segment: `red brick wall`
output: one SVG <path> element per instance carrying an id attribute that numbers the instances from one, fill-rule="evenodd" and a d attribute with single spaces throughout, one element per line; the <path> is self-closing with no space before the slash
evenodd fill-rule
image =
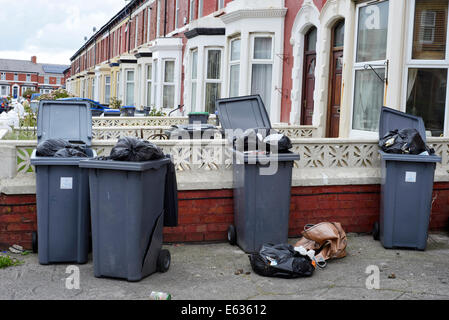
<path id="1" fill-rule="evenodd" d="M 0 195 L 0 248 L 6 249 L 13 244 L 18 244 L 30 249 L 31 246 L 32 232 L 37 229 L 35 196 L 33 195 L 10 196 Z"/>
<path id="2" fill-rule="evenodd" d="M 379 219 L 380 185 L 366 185 L 364 186 L 336 186 L 296 187 L 292 188 L 289 237 L 298 237 L 306 224 L 328 221 L 340 222 L 346 232 L 354 232 L 361 233 L 370 232 L 374 222 Z M 164 228 L 164 242 L 183 242 L 226 241 L 228 225 L 233 223 L 233 190 L 207 190 L 203 191 L 179 191 L 179 226 L 174 228 Z M 36 208 L 34 195 L 16 196 L 10 196 L 0 195 L 0 247 L 7 247 L 15 243 L 22 245 L 29 249 L 31 245 L 31 232 L 36 229 Z M 446 228 L 449 217 L 449 183 L 436 183 L 434 187 L 432 212 L 430 224 L 430 230 L 440 230 Z"/>

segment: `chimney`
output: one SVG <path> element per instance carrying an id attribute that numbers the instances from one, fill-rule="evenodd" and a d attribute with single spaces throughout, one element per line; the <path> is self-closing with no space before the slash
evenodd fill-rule
<path id="1" fill-rule="evenodd" d="M 31 59 L 32 63 L 37 64 L 37 57 L 36 56 L 32 56 Z"/>

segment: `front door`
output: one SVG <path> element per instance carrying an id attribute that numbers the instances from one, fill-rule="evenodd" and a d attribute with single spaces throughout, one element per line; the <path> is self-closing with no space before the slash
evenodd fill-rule
<path id="1" fill-rule="evenodd" d="M 16 99 L 18 98 L 18 87 L 13 87 L 13 98 Z"/>
<path id="2" fill-rule="evenodd" d="M 341 104 L 342 77 L 343 61 L 344 23 L 343 20 L 334 27 L 331 56 L 329 91 L 329 97 L 327 123 L 327 128 L 326 137 L 335 138 L 339 137 L 340 110 Z"/>
<path id="3" fill-rule="evenodd" d="M 316 58 L 316 50 L 317 30 L 314 26 L 308 32 L 305 37 L 304 65 L 303 86 L 303 95 L 301 113 L 301 125 L 312 125 L 313 114 L 314 110 L 314 100 L 315 80 Z"/>

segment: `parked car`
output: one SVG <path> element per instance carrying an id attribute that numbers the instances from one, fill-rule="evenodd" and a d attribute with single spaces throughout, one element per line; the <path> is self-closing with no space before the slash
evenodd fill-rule
<path id="1" fill-rule="evenodd" d="M 74 97 L 70 98 L 62 98 L 57 100 L 68 101 L 86 101 L 90 103 L 91 104 L 91 108 L 92 116 L 100 116 L 104 113 L 105 109 L 108 109 L 108 106 L 103 105 L 96 101 L 87 98 L 83 98 Z"/>
<path id="2" fill-rule="evenodd" d="M 0 113 L 4 112 L 8 112 L 11 108 L 9 104 L 9 102 L 7 98 L 0 98 Z"/>

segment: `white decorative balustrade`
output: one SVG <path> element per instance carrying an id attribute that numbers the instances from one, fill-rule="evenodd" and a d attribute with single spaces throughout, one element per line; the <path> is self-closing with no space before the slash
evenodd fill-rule
<path id="1" fill-rule="evenodd" d="M 308 138 L 304 139 L 292 139 L 293 147 L 292 151 L 300 154 L 300 159 L 294 164 L 292 185 L 296 186 L 309 185 L 324 185 L 375 184 L 380 183 L 380 161 L 378 151 L 377 140 L 326 139 Z M 231 170 L 232 162 L 231 152 L 225 140 L 153 140 L 153 142 L 162 148 L 165 153 L 172 155 L 178 172 L 178 181 L 180 189 L 188 190 L 201 189 L 213 189 L 232 188 L 232 177 Z M 26 183 L 31 186 L 34 179 L 34 168 L 30 164 L 31 153 L 36 146 L 36 141 L 0 141 L 0 160 L 2 164 L 0 171 L 0 191 L 5 192 L 18 189 L 10 188 L 12 183 L 16 188 L 14 181 L 21 182 L 28 179 Z M 437 165 L 435 181 L 449 181 L 449 138 L 429 138 L 429 143 L 442 158 L 442 163 Z M 93 147 L 99 155 L 108 155 L 116 141 L 112 140 L 107 141 L 93 140 Z"/>

